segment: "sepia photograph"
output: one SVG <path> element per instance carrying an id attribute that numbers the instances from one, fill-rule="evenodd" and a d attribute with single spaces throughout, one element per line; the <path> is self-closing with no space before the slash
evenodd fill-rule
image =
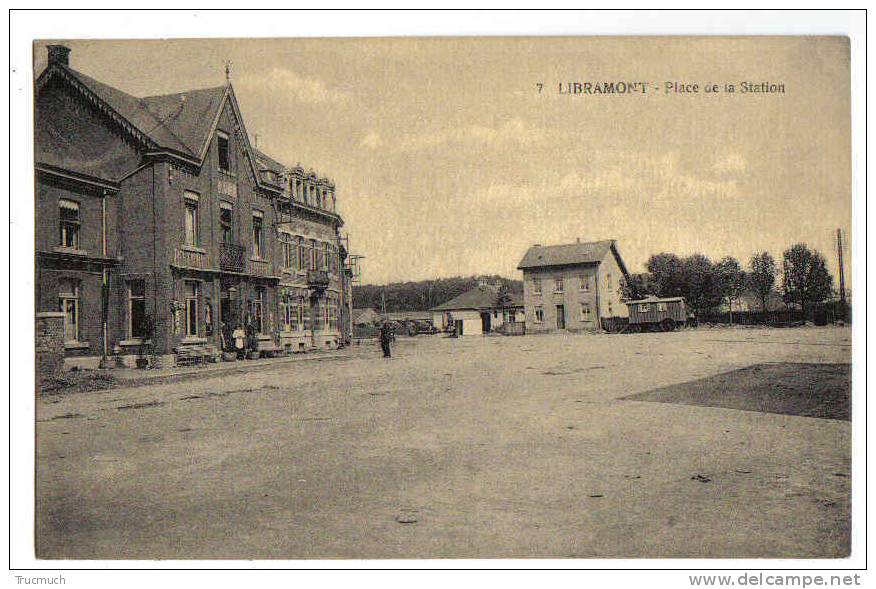
<path id="1" fill-rule="evenodd" d="M 865 417 L 852 401 L 852 327 L 857 321 L 852 272 L 853 192 L 851 45 L 845 35 L 602 35 L 299 37 L 291 13 L 286 37 L 40 37 L 31 39 L 32 82 L 34 378 L 33 555 L 49 567 L 53 561 L 511 559 L 621 559 L 848 559 L 853 553 L 852 416 Z"/>

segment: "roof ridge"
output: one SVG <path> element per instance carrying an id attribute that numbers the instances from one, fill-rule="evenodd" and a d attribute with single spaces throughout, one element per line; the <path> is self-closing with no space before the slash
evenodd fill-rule
<path id="1" fill-rule="evenodd" d="M 142 100 L 165 98 L 182 95 L 195 92 L 202 92 L 223 90 L 228 86 L 224 85 L 214 86 L 200 88 L 195 88 L 162 94 L 157 94 L 140 97 Z"/>

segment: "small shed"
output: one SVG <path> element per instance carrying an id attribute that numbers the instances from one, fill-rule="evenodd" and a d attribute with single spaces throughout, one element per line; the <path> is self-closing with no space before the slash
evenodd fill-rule
<path id="1" fill-rule="evenodd" d="M 352 312 L 352 321 L 354 325 L 362 327 L 374 325 L 380 318 L 380 317 L 373 308 L 355 308 Z"/>
<path id="2" fill-rule="evenodd" d="M 629 328 L 633 331 L 650 328 L 658 328 L 668 331 L 685 324 L 687 316 L 685 301 L 683 297 L 669 297 L 665 298 L 650 297 L 626 302 L 629 310 Z"/>

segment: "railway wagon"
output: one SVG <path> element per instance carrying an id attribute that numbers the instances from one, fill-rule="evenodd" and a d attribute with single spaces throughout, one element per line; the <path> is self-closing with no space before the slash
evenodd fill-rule
<path id="1" fill-rule="evenodd" d="M 629 309 L 629 321 L 627 331 L 634 332 L 653 330 L 671 331 L 685 324 L 687 317 L 687 310 L 684 298 L 680 297 L 657 298 L 652 297 L 644 299 L 625 302 Z"/>

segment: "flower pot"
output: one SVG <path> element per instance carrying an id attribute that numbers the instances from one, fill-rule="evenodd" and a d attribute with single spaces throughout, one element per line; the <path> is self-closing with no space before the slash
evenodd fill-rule
<path id="1" fill-rule="evenodd" d="M 222 356 L 223 361 L 230 362 L 236 361 L 237 359 L 237 353 L 235 352 L 224 352 L 223 351 Z"/>
<path id="2" fill-rule="evenodd" d="M 136 358 L 135 363 L 136 361 L 136 367 L 139 369 L 144 369 L 148 367 L 149 363 L 148 358 Z"/>
<path id="3" fill-rule="evenodd" d="M 247 353 L 247 358 L 251 360 L 255 360 L 260 358 L 260 352 L 256 351 L 251 351 Z"/>

